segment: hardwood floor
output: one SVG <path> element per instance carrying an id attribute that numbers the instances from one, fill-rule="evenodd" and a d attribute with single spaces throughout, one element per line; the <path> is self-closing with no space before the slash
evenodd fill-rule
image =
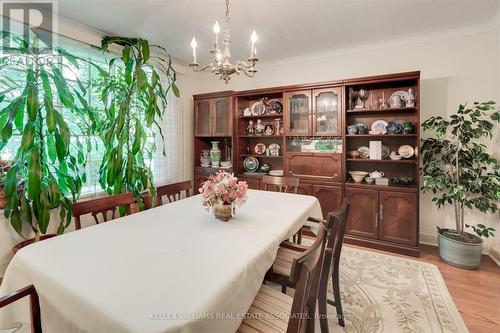
<path id="1" fill-rule="evenodd" d="M 424 262 L 436 265 L 439 269 L 443 277 L 451 295 L 470 333 L 485 333 L 500 332 L 500 268 L 489 256 L 483 255 L 481 266 L 480 270 L 463 270 L 447 264 L 440 259 L 437 247 L 426 245 L 421 245 L 421 254 L 420 258 L 412 258 L 401 255 L 399 256 Z M 393 254 L 384 251 L 372 250 L 374 251 L 389 254 Z M 358 247 L 365 250 L 368 248 Z M 355 247 L 357 246 L 345 245 Z"/>

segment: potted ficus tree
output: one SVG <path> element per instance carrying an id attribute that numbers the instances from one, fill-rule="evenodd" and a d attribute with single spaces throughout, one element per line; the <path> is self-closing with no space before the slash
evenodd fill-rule
<path id="1" fill-rule="evenodd" d="M 30 243 L 47 237 L 51 220 L 58 220 L 57 233 L 63 233 L 71 221 L 71 205 L 78 198 L 85 176 L 84 169 L 85 157 L 84 144 L 71 131 L 57 104 L 80 116 L 92 111 L 85 100 L 86 88 L 78 81 L 76 86 L 69 85 L 63 74 L 63 70 L 73 70 L 68 65 L 56 60 L 62 57 L 74 66 L 78 66 L 79 59 L 64 50 L 41 46 L 37 37 L 31 42 L 3 31 L 1 41 L 4 52 L 0 75 L 3 84 L 0 93 L 0 102 L 4 102 L 0 108 L 0 145 L 2 149 L 15 137 L 20 137 L 20 143 L 11 165 L 5 176 L 4 193 L 7 204 L 3 214 L 9 219 L 13 229 L 23 237 L 27 234 L 22 226 L 28 227 L 36 236 L 15 246 L 14 251 Z M 9 66 L 14 66 L 16 71 L 21 74 L 18 81 L 9 78 L 6 71 Z"/>
<path id="2" fill-rule="evenodd" d="M 448 205 L 453 206 L 455 215 L 455 229 L 438 228 L 438 239 L 440 256 L 445 262 L 458 267 L 469 269 L 477 269 L 480 264 L 483 242 L 481 237 L 487 237 L 494 236 L 494 229 L 483 224 L 471 225 L 465 221 L 465 212 L 467 208 L 485 213 L 496 213 L 499 208 L 500 192 L 500 181 L 499 164 L 495 157 L 487 153 L 487 148 L 483 141 L 492 138 L 496 123 L 500 122 L 500 114 L 495 107 L 495 101 L 481 103 L 475 102 L 472 106 L 460 105 L 456 114 L 452 115 L 448 118 L 438 116 L 427 119 L 422 125 L 425 131 L 434 132 L 435 136 L 423 140 L 422 147 L 423 165 L 421 171 L 423 178 L 422 192 L 432 192 L 434 202 L 438 208 Z M 466 232 L 465 228 L 471 228 L 473 233 Z"/>

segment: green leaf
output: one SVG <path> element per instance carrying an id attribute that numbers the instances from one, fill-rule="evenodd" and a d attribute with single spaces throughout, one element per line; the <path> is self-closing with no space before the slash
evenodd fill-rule
<path id="1" fill-rule="evenodd" d="M 143 56 L 143 62 L 146 63 L 150 56 L 150 50 L 149 43 L 147 40 L 141 39 L 142 50 Z"/>
<path id="2" fill-rule="evenodd" d="M 64 142 L 60 134 L 56 130 L 54 137 L 55 137 L 55 141 L 56 151 L 59 162 L 62 162 L 65 158 L 67 154 L 67 147 Z"/>
<path id="3" fill-rule="evenodd" d="M 22 219 L 24 222 L 29 224 L 32 225 L 32 212 L 31 207 L 26 199 L 27 198 L 23 195 L 21 195 L 21 199 L 20 206 Z"/>
<path id="4" fill-rule="evenodd" d="M 25 126 L 22 138 L 21 145 L 21 150 L 25 152 L 29 150 L 34 145 L 35 131 L 35 125 L 32 121 L 28 121 Z"/>
<path id="5" fill-rule="evenodd" d="M 176 97 L 180 97 L 180 92 L 176 84 L 174 83 L 172 83 L 172 90 L 174 94 Z"/>
<path id="6" fill-rule="evenodd" d="M 27 109 L 29 118 L 31 121 L 35 121 L 39 110 L 38 95 L 38 90 L 36 85 L 32 85 L 28 90 L 27 103 Z"/>
<path id="7" fill-rule="evenodd" d="M 139 68 L 138 73 L 138 84 L 139 90 L 141 90 L 145 87 L 147 86 L 147 76 L 145 72 L 142 68 Z"/>
<path id="8" fill-rule="evenodd" d="M 123 48 L 122 53 L 122 59 L 125 65 L 126 64 L 128 63 L 130 59 L 130 55 L 131 51 L 130 46 L 127 46 Z"/>
<path id="9" fill-rule="evenodd" d="M 49 100 L 45 95 L 44 102 L 46 113 L 46 120 L 47 128 L 50 133 L 54 132 L 56 128 L 56 124 L 55 111 L 53 107 L 52 100 Z"/>
<path id="10" fill-rule="evenodd" d="M 21 234 L 22 230 L 22 222 L 20 213 L 18 209 L 14 209 L 10 214 L 10 218 L 11 224 L 13 228 L 17 233 Z"/>
<path id="11" fill-rule="evenodd" d="M 39 153 L 36 147 L 31 151 L 30 159 L 28 175 L 28 193 L 32 201 L 39 196 L 41 187 L 41 166 L 39 162 Z"/>
<path id="12" fill-rule="evenodd" d="M 9 119 L 2 129 L 1 136 L 3 142 L 7 143 L 9 140 L 12 134 L 12 122 L 9 117 Z"/>

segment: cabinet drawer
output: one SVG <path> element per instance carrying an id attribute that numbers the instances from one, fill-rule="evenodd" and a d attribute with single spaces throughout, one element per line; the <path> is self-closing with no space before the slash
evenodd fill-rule
<path id="1" fill-rule="evenodd" d="M 341 177 L 341 154 L 303 153 L 293 153 L 288 155 L 288 173 L 293 176 L 304 178 L 317 179 L 333 181 L 340 181 Z"/>

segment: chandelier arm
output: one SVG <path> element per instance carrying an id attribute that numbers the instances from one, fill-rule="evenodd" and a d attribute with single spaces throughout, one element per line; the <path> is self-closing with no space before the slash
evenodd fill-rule
<path id="1" fill-rule="evenodd" d="M 214 67 L 212 63 L 211 63 L 204 65 L 194 64 L 190 64 L 190 65 L 195 72 L 200 72 L 206 70 L 208 68 L 210 68 L 213 72 L 214 68 Z"/>

